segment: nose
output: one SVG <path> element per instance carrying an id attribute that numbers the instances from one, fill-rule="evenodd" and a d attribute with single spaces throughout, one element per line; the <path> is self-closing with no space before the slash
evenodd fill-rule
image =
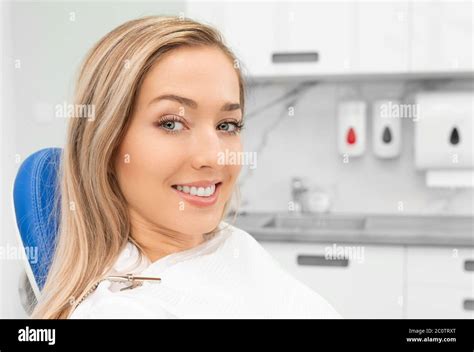
<path id="1" fill-rule="evenodd" d="M 204 168 L 221 169 L 224 165 L 218 161 L 220 153 L 224 153 L 224 144 L 215 127 L 209 126 L 211 127 L 206 126 L 196 130 L 196 132 L 193 137 L 192 144 L 190 150 L 192 150 L 191 161 L 192 167 L 197 170 Z"/>

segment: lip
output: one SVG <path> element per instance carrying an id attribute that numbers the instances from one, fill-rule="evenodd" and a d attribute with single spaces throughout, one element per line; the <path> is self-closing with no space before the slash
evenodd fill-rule
<path id="1" fill-rule="evenodd" d="M 182 183 L 184 184 L 179 183 L 176 185 L 186 186 L 193 187 L 191 186 L 198 187 L 208 187 L 215 184 L 216 186 L 215 192 L 210 197 L 204 197 L 194 196 L 190 194 L 179 191 L 175 188 L 171 187 L 173 191 L 174 191 L 183 199 L 192 205 L 199 207 L 210 207 L 216 203 L 219 196 L 221 185 L 222 187 L 222 182 L 217 180 L 215 181 L 201 181 L 190 183 Z"/>
<path id="2" fill-rule="evenodd" d="M 219 180 L 215 179 L 217 180 L 212 180 L 210 181 L 204 180 L 188 183 L 176 183 L 175 185 L 187 186 L 192 187 L 192 186 L 197 187 L 209 187 L 215 184 L 220 183 L 221 183 L 221 180 Z"/>

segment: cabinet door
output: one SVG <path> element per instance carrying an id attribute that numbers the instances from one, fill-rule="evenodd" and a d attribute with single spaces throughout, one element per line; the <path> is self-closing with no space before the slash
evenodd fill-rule
<path id="1" fill-rule="evenodd" d="M 268 3 L 260 2 L 255 3 L 243 2 L 220 2 L 216 1 L 204 2 L 196 2 L 192 1 L 186 3 L 186 17 L 206 23 L 211 25 L 218 29 L 223 35 L 225 42 L 238 58 L 240 67 L 245 74 L 249 76 L 267 76 L 273 73 L 272 70 L 271 53 L 274 41 L 278 41 L 275 37 L 275 7 L 272 2 Z"/>
<path id="2" fill-rule="evenodd" d="M 403 247 L 388 247 L 359 245 L 307 244 L 284 242 L 261 242 L 264 248 L 289 272 L 296 278 L 310 287 L 324 297 L 345 318 L 403 318 Z"/>
<path id="3" fill-rule="evenodd" d="M 411 49 L 412 55 L 411 70 L 416 72 L 431 71 L 435 72 L 466 71 L 473 71 L 473 8 L 474 4 L 470 1 L 429 1 L 412 1 L 412 34 Z"/>
<path id="4" fill-rule="evenodd" d="M 410 2 L 406 1 L 394 2 L 359 1 L 356 6 L 357 60 L 357 65 L 356 69 L 358 73 L 385 73 L 408 72 L 409 68 L 410 48 L 409 36 L 410 20 Z"/>
<path id="5" fill-rule="evenodd" d="M 407 252 L 407 318 L 474 318 L 474 248 L 455 248 L 443 247 L 439 248 L 429 247 L 408 247 Z"/>
<path id="6" fill-rule="evenodd" d="M 474 294 L 471 288 L 454 288 L 441 285 L 419 285 L 409 284 L 407 292 L 407 318 L 412 319 L 474 319 Z"/>
<path id="7" fill-rule="evenodd" d="M 355 41 L 355 4 L 351 2 L 276 2 L 187 2 L 186 17 L 212 24 L 223 33 L 227 43 L 243 63 L 244 72 L 253 77 L 270 77 L 321 74 L 338 74 L 350 72 L 354 59 Z"/>
<path id="8" fill-rule="evenodd" d="M 272 55 L 273 73 L 278 75 L 333 74 L 349 73 L 353 65 L 355 50 L 355 2 L 305 2 L 277 1 L 274 5 L 276 9 L 274 14 L 275 22 L 274 30 L 276 35 L 273 39 Z"/>
<path id="9" fill-rule="evenodd" d="M 437 284 L 449 287 L 453 287 L 470 288 L 474 291 L 474 248 L 426 247 L 408 247 L 407 252 L 407 284 Z"/>

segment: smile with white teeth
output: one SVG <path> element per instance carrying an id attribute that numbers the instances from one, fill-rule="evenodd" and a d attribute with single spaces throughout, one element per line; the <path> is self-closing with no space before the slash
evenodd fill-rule
<path id="1" fill-rule="evenodd" d="M 184 186 L 178 185 L 172 186 L 176 189 L 181 192 L 190 194 L 194 196 L 204 197 L 208 197 L 213 195 L 216 189 L 216 185 L 214 183 L 212 186 L 206 187 Z"/>

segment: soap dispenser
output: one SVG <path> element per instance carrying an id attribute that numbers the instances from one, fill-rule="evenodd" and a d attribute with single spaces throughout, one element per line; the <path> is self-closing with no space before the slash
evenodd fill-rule
<path id="1" fill-rule="evenodd" d="M 357 101 L 344 101 L 339 103 L 338 108 L 338 137 L 337 135 L 339 153 L 344 156 L 360 156 L 365 152 L 366 134 L 366 103 L 363 101 Z"/>
<path id="2" fill-rule="evenodd" d="M 373 151 L 374 155 L 380 158 L 394 158 L 399 156 L 401 149 L 401 120 L 403 117 L 400 113 L 401 110 L 399 101 L 393 100 L 378 100 L 373 103 L 372 108 L 372 135 Z"/>

